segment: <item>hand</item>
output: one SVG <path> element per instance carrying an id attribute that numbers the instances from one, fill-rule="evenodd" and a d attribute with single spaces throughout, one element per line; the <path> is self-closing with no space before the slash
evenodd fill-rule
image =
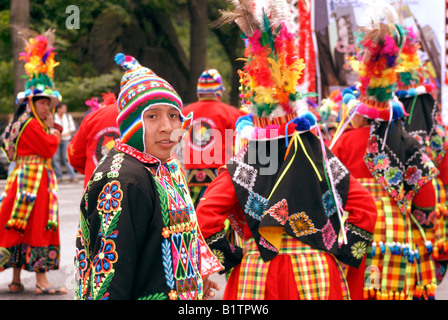
<path id="1" fill-rule="evenodd" d="M 203 278 L 203 300 L 210 300 L 215 296 L 215 292 L 211 289 L 220 290 L 220 286 L 219 284 L 215 282 L 210 280 L 208 276 Z"/>
<path id="2" fill-rule="evenodd" d="M 43 123 L 49 128 L 55 127 L 54 126 L 54 121 L 52 116 L 50 115 L 52 114 L 48 114 L 43 120 L 42 118 Z"/>

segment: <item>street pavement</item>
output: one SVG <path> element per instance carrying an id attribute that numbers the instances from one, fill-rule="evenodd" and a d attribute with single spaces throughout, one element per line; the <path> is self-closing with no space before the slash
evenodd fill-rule
<path id="1" fill-rule="evenodd" d="M 68 293 L 64 295 L 34 295 L 35 279 L 35 274 L 31 272 L 22 271 L 22 282 L 25 287 L 25 292 L 18 294 L 10 294 L 8 291 L 8 285 L 11 281 L 12 277 L 12 270 L 8 269 L 0 273 L 0 300 L 73 300 L 74 296 L 73 292 L 74 266 L 73 262 L 75 251 L 75 241 L 78 223 L 79 211 L 79 205 L 83 190 L 83 176 L 79 174 L 77 182 L 69 182 L 63 179 L 59 186 L 60 224 L 61 254 L 60 270 L 52 270 L 47 275 L 51 283 L 56 286 L 63 286 L 67 288 Z M 436 291 L 436 300 L 448 300 L 448 280 L 446 276 Z M 218 300 L 222 299 L 222 295 L 225 287 L 225 277 L 215 274 L 210 277 L 220 284 L 221 290 L 217 292 L 215 299 Z M 0 191 L 4 190 L 6 180 L 0 180 Z"/>

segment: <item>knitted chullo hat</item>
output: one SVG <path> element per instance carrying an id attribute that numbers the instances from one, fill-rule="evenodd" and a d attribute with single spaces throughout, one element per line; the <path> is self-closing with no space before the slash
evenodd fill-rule
<path id="1" fill-rule="evenodd" d="M 239 70 L 242 107 L 247 109 L 251 114 L 240 119 L 237 123 L 237 133 L 242 137 L 249 140 L 274 138 L 291 134 L 288 130 L 307 131 L 316 124 L 316 118 L 308 109 L 307 97 L 317 95 L 313 93 L 304 93 L 299 90 L 305 64 L 298 54 L 300 46 L 296 35 L 292 33 L 294 18 L 288 1 L 255 1 L 230 1 L 237 7 L 232 11 L 221 11 L 222 17 L 214 24 L 218 26 L 225 23 L 235 22 L 243 32 L 242 36 L 245 42 L 245 64 L 243 70 Z M 286 127 L 289 122 L 294 122 L 290 127 Z"/>
<path id="2" fill-rule="evenodd" d="M 204 71 L 201 75 L 198 80 L 197 89 L 197 95 L 199 100 L 208 98 L 203 96 L 206 95 L 209 97 L 211 95 L 215 95 L 216 98 L 221 99 L 223 91 L 225 91 L 225 87 L 224 87 L 220 73 L 215 69 L 209 69 Z"/>
<path id="3" fill-rule="evenodd" d="M 145 111 L 152 106 L 157 105 L 169 105 L 175 107 L 180 113 L 182 121 L 185 119 L 181 112 L 183 104 L 181 98 L 169 83 L 155 74 L 151 69 L 142 67 L 135 58 L 119 53 L 115 56 L 115 61 L 126 70 L 121 82 L 121 89 L 117 101 L 118 112 L 117 123 L 119 127 L 121 136 L 121 142 L 131 146 L 144 153 L 144 132 L 142 116 Z"/>

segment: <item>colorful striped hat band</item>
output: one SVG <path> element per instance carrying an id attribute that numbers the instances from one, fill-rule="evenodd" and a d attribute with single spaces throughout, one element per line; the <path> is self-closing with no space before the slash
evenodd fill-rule
<path id="1" fill-rule="evenodd" d="M 217 98 L 221 99 L 223 91 L 225 91 L 225 87 L 224 87 L 220 73 L 215 69 L 211 69 L 204 71 L 201 75 L 198 80 L 197 89 L 197 95 L 200 100 L 204 95 L 213 95 Z"/>
<path id="2" fill-rule="evenodd" d="M 152 72 L 143 74 L 135 73 L 131 69 L 126 71 L 126 74 L 132 73 L 137 76 L 130 78 L 126 77 L 126 81 L 122 81 L 122 85 L 120 93 L 117 100 L 117 105 L 119 114 L 117 118 L 117 124 L 119 127 L 122 142 L 131 146 L 144 153 L 144 138 L 143 113 L 152 106 L 159 105 L 167 105 L 172 106 L 179 111 L 182 122 L 185 118 L 181 111 L 183 104 L 181 98 L 169 83 L 165 80 L 159 77 Z M 142 67 L 136 63 L 137 69 Z"/>

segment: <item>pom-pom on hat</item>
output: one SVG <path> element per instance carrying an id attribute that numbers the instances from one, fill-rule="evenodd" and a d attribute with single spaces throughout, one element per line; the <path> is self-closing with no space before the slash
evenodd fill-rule
<path id="1" fill-rule="evenodd" d="M 121 80 L 120 85 L 121 89 L 130 79 L 143 75 L 148 75 L 154 74 L 154 71 L 146 67 L 141 66 L 141 64 L 133 57 L 129 55 L 125 55 L 122 53 L 117 53 L 114 59 L 115 62 L 125 70 L 125 72 Z"/>
<path id="2" fill-rule="evenodd" d="M 53 47 L 55 30 L 49 29 L 44 34 L 40 35 L 31 30 L 22 30 L 19 32 L 26 41 L 25 51 L 21 53 L 19 59 L 25 61 L 25 78 L 26 76 L 25 90 L 17 94 L 16 101 L 19 105 L 28 101 L 34 97 L 45 97 L 50 99 L 50 105 L 53 109 L 62 99 L 60 93 L 56 90 L 53 82 L 54 74 L 54 68 L 60 64 L 54 60 L 56 54 Z"/>
<path id="3" fill-rule="evenodd" d="M 197 95 L 200 100 L 203 99 L 209 98 L 214 95 L 216 98 L 221 99 L 222 95 L 225 90 L 220 73 L 215 69 L 209 69 L 204 71 L 201 75 L 198 80 L 197 89 Z"/>
<path id="4" fill-rule="evenodd" d="M 119 127 L 121 135 L 121 142 L 129 145 L 144 153 L 144 135 L 142 115 L 150 107 L 156 105 L 169 105 L 175 107 L 180 113 L 182 121 L 186 119 L 182 114 L 181 110 L 183 106 L 181 98 L 171 85 L 165 80 L 156 75 L 153 71 L 148 68 L 142 67 L 135 58 L 118 53 L 115 58 L 116 62 L 125 69 L 125 74 L 122 80 L 120 92 L 117 101 L 118 112 L 117 123 Z"/>

